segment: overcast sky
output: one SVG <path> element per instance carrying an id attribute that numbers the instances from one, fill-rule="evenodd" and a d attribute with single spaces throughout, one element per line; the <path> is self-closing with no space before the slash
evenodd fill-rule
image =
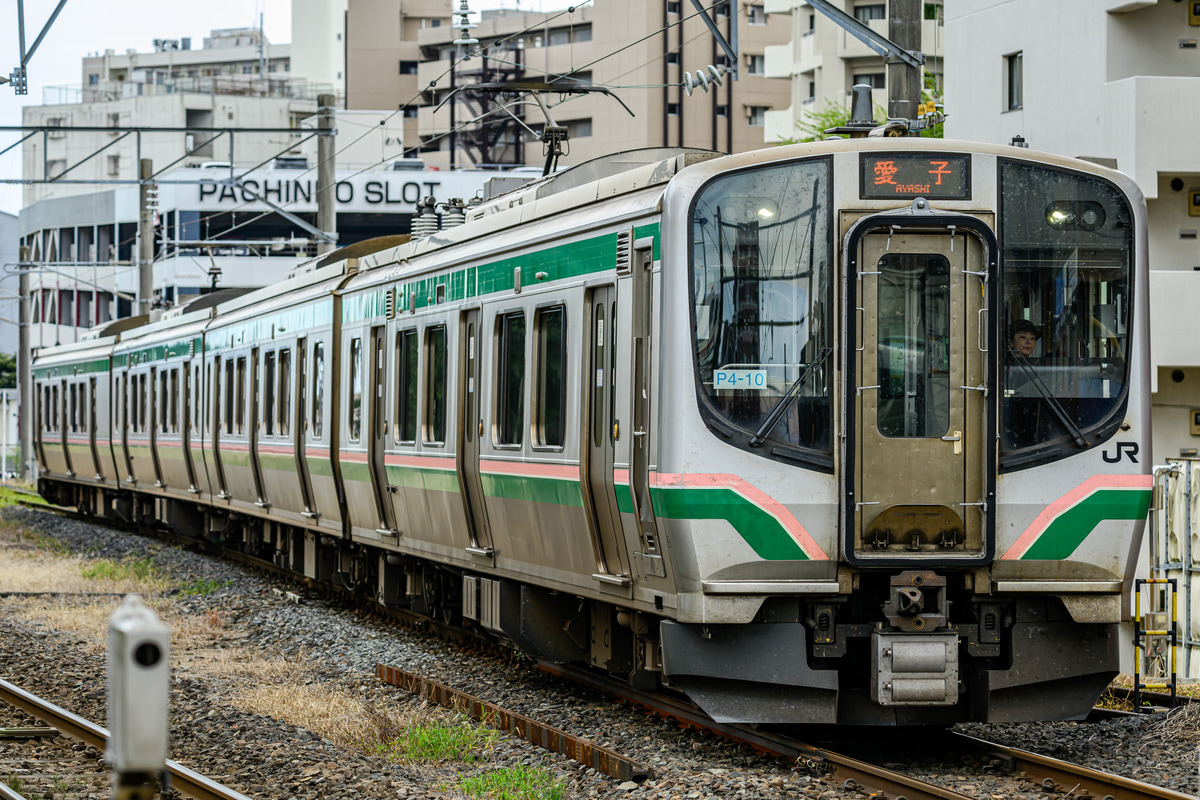
<path id="1" fill-rule="evenodd" d="M 121 54 L 128 48 L 143 52 L 152 51 L 154 38 L 175 39 L 190 37 L 196 49 L 213 28 L 257 27 L 261 12 L 268 41 L 280 44 L 291 42 L 291 0 L 72 0 L 68 0 L 27 65 L 29 94 L 17 97 L 10 84 L 0 84 L 0 126 L 21 125 L 21 106 L 42 104 L 45 87 L 81 84 L 81 57 L 110 48 Z M 20 61 L 16 3 L 5 0 L 0 3 L 0 75 L 7 77 Z M 25 46 L 30 49 L 59 0 L 24 0 Z M 21 186 L 0 183 L 0 210 L 16 214 L 20 208 Z M 0 156 L 0 179 L 21 178 L 20 147 Z M 561 0 L 523 0 L 518 6 L 528 10 L 556 10 L 572 4 Z M 516 0 L 470 0 L 471 9 L 517 7 Z M 19 134 L 0 131 L 0 151 L 18 140 Z M 449 11 L 452 0 L 444 0 Z M 453 7 L 458 8 L 459 0 L 453 0 Z"/>

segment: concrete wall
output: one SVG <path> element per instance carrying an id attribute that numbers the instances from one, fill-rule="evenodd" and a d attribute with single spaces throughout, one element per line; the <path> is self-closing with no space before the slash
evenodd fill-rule
<path id="1" fill-rule="evenodd" d="M 345 19 L 348 0 L 292 0 L 291 31 L 291 75 L 295 78 L 304 78 L 315 83 L 330 84 L 336 93 L 344 96 L 345 84 L 344 76 L 345 62 Z"/>

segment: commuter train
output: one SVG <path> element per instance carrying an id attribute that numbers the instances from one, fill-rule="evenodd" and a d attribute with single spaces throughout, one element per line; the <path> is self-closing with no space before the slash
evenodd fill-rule
<path id="1" fill-rule="evenodd" d="M 149 321 L 115 323 L 87 342 L 40 350 L 34 364 L 39 490 L 49 499 L 104 516 L 163 523 L 189 536 L 218 540 L 288 568 L 483 633 L 551 661 L 597 667 L 637 685 L 682 691 L 719 722 L 898 725 L 1081 717 L 1118 670 L 1119 633 L 1150 498 L 1146 214 L 1141 192 L 1126 176 L 1094 164 L 1019 148 L 927 139 L 870 137 L 779 147 L 731 156 L 692 150 L 643 150 L 586 163 L 467 207 L 463 225 L 422 224 L 422 236 L 356 244 L 298 267 L 283 283 L 237 297 L 208 296 Z"/>

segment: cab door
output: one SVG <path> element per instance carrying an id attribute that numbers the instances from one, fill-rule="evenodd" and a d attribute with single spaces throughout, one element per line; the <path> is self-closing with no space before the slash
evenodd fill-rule
<path id="1" fill-rule="evenodd" d="M 994 487 L 996 403 L 988 401 L 989 333 L 988 305 L 995 250 L 989 229 L 978 223 L 972 231 L 955 215 L 955 224 L 910 223 L 911 228 L 894 224 L 848 237 L 850 319 L 846 397 L 851 428 L 847 444 L 846 553 L 851 563 L 885 565 L 987 562 L 994 551 L 994 534 L 989 523 Z"/>

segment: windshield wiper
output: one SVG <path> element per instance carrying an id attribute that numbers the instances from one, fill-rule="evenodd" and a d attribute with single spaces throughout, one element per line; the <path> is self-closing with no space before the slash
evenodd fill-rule
<path id="1" fill-rule="evenodd" d="M 1078 447 L 1085 448 L 1090 446 L 1079 428 L 1069 416 L 1061 404 L 1037 374 L 1033 367 L 1022 354 L 1010 347 L 1009 352 L 1017 365 L 1021 368 L 1063 426 L 1068 430 Z"/>
<path id="2" fill-rule="evenodd" d="M 777 423 L 796 400 L 810 378 L 824 362 L 832 351 L 833 347 L 827 346 L 820 350 L 816 357 L 790 387 L 780 402 L 749 441 L 750 447 L 760 447 L 765 443 L 766 437 Z"/>

